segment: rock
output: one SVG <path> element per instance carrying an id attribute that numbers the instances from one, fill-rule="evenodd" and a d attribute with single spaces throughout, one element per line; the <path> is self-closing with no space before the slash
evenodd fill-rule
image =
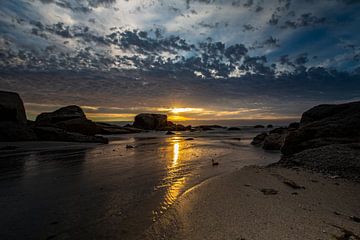
<path id="1" fill-rule="evenodd" d="M 295 130 L 299 128 L 300 127 L 300 123 L 298 122 L 292 122 L 294 123 L 290 123 L 288 127 L 289 130 Z"/>
<path id="2" fill-rule="evenodd" d="M 355 180 L 360 181 L 360 143 L 352 143 L 350 144 L 333 144 L 316 148 L 307 149 L 289 156 L 283 155 L 280 161 L 276 165 L 288 167 L 302 167 L 310 170 L 327 174 L 333 176 L 337 175 L 338 176 Z"/>
<path id="3" fill-rule="evenodd" d="M 254 137 L 254 138 L 251 143 L 252 145 L 256 145 L 257 146 L 263 144 L 263 143 L 265 139 L 268 135 L 268 134 L 264 132 L 262 133 L 261 133 Z"/>
<path id="4" fill-rule="evenodd" d="M 26 125 L 9 122 L 0 122 L 0 141 L 30 141 L 38 139 L 34 131 Z"/>
<path id="5" fill-rule="evenodd" d="M 168 131 L 167 130 L 166 135 L 174 135 L 176 134 L 170 131 Z"/>
<path id="6" fill-rule="evenodd" d="M 100 130 L 100 134 L 106 135 L 117 134 L 123 134 L 138 133 L 144 131 L 141 129 L 134 128 L 130 126 L 126 126 L 122 127 L 114 124 L 104 123 L 97 122 L 96 124 L 97 126 Z"/>
<path id="7" fill-rule="evenodd" d="M 142 113 L 135 116 L 135 120 L 133 126 L 133 127 L 146 130 L 160 130 L 166 127 L 167 125 L 167 116 L 162 114 L 154 114 L 146 113 Z"/>
<path id="8" fill-rule="evenodd" d="M 22 101 L 20 97 L 17 93 L 10 92 L 0 91 L 0 141 L 23 141 L 36 140 L 36 136 L 32 129 L 27 126 L 27 121 L 25 113 L 25 109 Z"/>
<path id="9" fill-rule="evenodd" d="M 268 150 L 280 150 L 283 145 L 284 141 L 285 141 L 286 133 L 282 134 L 276 133 L 270 133 L 269 135 L 265 137 L 263 144 L 263 149 Z"/>
<path id="10" fill-rule="evenodd" d="M 0 91 L 0 122 L 10 122 L 18 124 L 25 125 L 27 124 L 27 120 L 25 112 L 25 110 L 22 99 L 20 97 L 17 93 L 12 92 Z"/>
<path id="11" fill-rule="evenodd" d="M 54 127 L 62 129 L 69 132 L 73 132 L 80 133 L 85 135 L 92 136 L 96 134 L 101 133 L 102 129 L 95 123 L 92 121 L 87 119 L 82 109 L 75 105 L 70 105 L 72 106 L 63 107 L 53 112 L 47 113 L 42 113 L 36 118 L 35 125 L 38 127 Z"/>
<path id="12" fill-rule="evenodd" d="M 240 131 L 241 129 L 237 127 L 230 127 L 229 126 L 228 131 Z"/>
<path id="13" fill-rule="evenodd" d="M 305 187 L 303 186 L 298 185 L 297 183 L 292 180 L 288 179 L 284 179 L 283 182 L 284 184 L 294 189 L 305 189 Z"/>
<path id="14" fill-rule="evenodd" d="M 261 125 L 255 125 L 254 128 L 265 128 L 265 126 Z"/>
<path id="15" fill-rule="evenodd" d="M 194 140 L 194 138 L 187 138 L 184 140 L 189 141 Z"/>
<path id="16" fill-rule="evenodd" d="M 35 127 L 34 130 L 39 140 L 48 141 L 59 141 L 76 142 L 80 142 L 101 143 L 108 143 L 108 139 L 98 136 L 88 136 L 81 134 L 73 132 L 68 132 L 62 129 L 53 127 Z"/>
<path id="17" fill-rule="evenodd" d="M 288 132 L 288 128 L 284 127 L 278 127 L 280 128 L 276 128 L 270 131 L 269 134 L 277 133 L 278 134 L 287 134 Z"/>
<path id="18" fill-rule="evenodd" d="M 360 102 L 349 103 L 336 105 L 319 105 L 303 113 L 300 123 L 300 128 L 289 133 L 282 148 L 282 153 L 285 155 L 289 155 L 297 153 L 307 149 L 333 144 L 351 143 L 360 141 Z"/>
<path id="19" fill-rule="evenodd" d="M 55 111 L 48 113 L 42 113 L 36 117 L 36 125 L 40 126 L 51 125 L 55 124 L 59 122 L 75 119 L 86 119 L 86 117 L 82 109 L 78 106 L 74 105 L 70 105 L 70 106 L 63 107 Z"/>
<path id="20" fill-rule="evenodd" d="M 174 124 L 173 122 L 169 121 L 167 122 L 167 126 L 159 130 L 166 131 L 184 131 L 188 130 L 187 127 L 184 126 L 180 124 Z M 191 129 L 191 126 L 190 127 Z"/>
<path id="21" fill-rule="evenodd" d="M 261 189 L 260 191 L 265 195 L 274 195 L 278 194 L 278 191 L 274 189 Z"/>
<path id="22" fill-rule="evenodd" d="M 273 128 L 273 126 L 274 125 L 271 124 L 267 125 L 267 128 Z"/>

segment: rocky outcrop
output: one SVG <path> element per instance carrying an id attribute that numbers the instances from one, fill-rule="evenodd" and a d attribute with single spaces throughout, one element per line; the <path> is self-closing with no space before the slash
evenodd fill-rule
<path id="1" fill-rule="evenodd" d="M 300 123 L 298 122 L 292 122 L 294 123 L 290 123 L 288 127 L 288 129 L 295 130 L 296 130 L 300 127 Z"/>
<path id="2" fill-rule="evenodd" d="M 38 127 L 54 127 L 62 129 L 69 132 L 74 132 L 90 136 L 92 136 L 101 132 L 101 128 L 96 125 L 97 124 L 87 119 L 83 111 L 80 107 L 75 105 L 68 106 L 63 107 L 53 112 L 47 113 L 42 113 L 36 118 L 35 125 Z"/>
<path id="3" fill-rule="evenodd" d="M 26 125 L 27 121 L 25 110 L 22 99 L 20 97 L 17 93 L 12 92 L 0 91 L 0 122 L 11 122 L 17 124 Z"/>
<path id="4" fill-rule="evenodd" d="M 280 150 L 284 143 L 286 137 L 288 133 L 288 128 L 282 127 L 278 128 L 276 128 L 267 133 L 266 132 L 258 134 L 253 140 L 250 144 L 257 146 L 262 146 L 263 149 L 268 150 Z"/>
<path id="5" fill-rule="evenodd" d="M 22 100 L 18 94 L 12 92 L 0 91 L 0 141 L 22 141 L 35 140 L 36 136 L 30 127 L 27 126 L 27 122 L 24 105 Z"/>
<path id="6" fill-rule="evenodd" d="M 237 127 L 230 127 L 226 130 L 231 131 L 240 131 L 241 129 Z"/>
<path id="7" fill-rule="evenodd" d="M 354 143 L 352 144 L 333 144 L 316 148 L 307 149 L 289 156 L 283 156 L 281 160 L 275 165 L 278 165 L 288 167 L 302 167 L 314 171 L 319 172 L 333 176 L 348 178 L 353 180 L 360 181 L 360 143 Z"/>
<path id="8" fill-rule="evenodd" d="M 262 132 L 264 133 L 261 133 L 255 136 L 252 141 L 251 144 L 257 146 L 258 146 L 262 145 L 265 139 L 268 135 L 266 132 Z"/>
<path id="9" fill-rule="evenodd" d="M 360 141 L 360 102 L 354 102 L 350 103 L 335 105 L 319 105 L 303 113 L 300 123 L 300 128 L 295 131 L 293 131 L 286 137 L 284 145 L 281 152 L 285 155 L 295 154 L 307 149 L 310 149 L 332 144 L 351 143 Z"/>
<path id="10" fill-rule="evenodd" d="M 133 126 L 135 128 L 146 130 L 170 131 L 182 131 L 191 130 L 191 126 L 185 126 L 180 124 L 176 124 L 170 121 L 167 121 L 167 115 L 160 114 L 142 113 L 135 116 L 135 120 Z"/>
<path id="11" fill-rule="evenodd" d="M 265 128 L 265 126 L 263 125 L 255 125 L 254 128 Z"/>
<path id="12" fill-rule="evenodd" d="M 100 134 L 106 135 L 119 134 L 123 134 L 138 133 L 143 131 L 143 130 L 127 126 L 122 127 L 114 124 L 104 123 L 97 122 L 96 124 L 100 129 Z"/>
<path id="13" fill-rule="evenodd" d="M 100 136 L 89 136 L 74 132 L 68 132 L 62 129 L 53 127 L 35 127 L 34 130 L 39 140 L 46 141 L 58 141 L 75 142 L 79 142 L 100 143 L 108 143 L 108 139 L 105 138 Z"/>
<path id="14" fill-rule="evenodd" d="M 167 127 L 167 116 L 162 114 L 161 114 L 142 113 L 135 116 L 135 120 L 133 126 L 133 127 L 146 130 L 161 130 Z"/>

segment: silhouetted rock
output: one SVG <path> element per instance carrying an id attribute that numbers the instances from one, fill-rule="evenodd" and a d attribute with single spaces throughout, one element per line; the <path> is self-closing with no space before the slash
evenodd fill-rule
<path id="1" fill-rule="evenodd" d="M 108 143 L 108 139 L 105 138 L 100 136 L 89 136 L 78 133 L 72 132 L 68 132 L 62 129 L 53 127 L 35 127 L 34 130 L 39 140 L 48 141 L 59 141 L 76 142 L 80 142 L 101 143 Z"/>
<path id="2" fill-rule="evenodd" d="M 360 140 L 360 102 L 349 103 L 336 105 L 319 105 L 305 112 L 302 116 L 300 124 L 300 128 L 295 131 L 290 132 L 286 138 L 284 145 L 282 149 L 283 154 L 288 155 L 294 154 L 302 151 L 306 149 L 315 148 L 322 146 L 333 144 L 359 142 Z"/>
<path id="3" fill-rule="evenodd" d="M 316 148 L 307 149 L 289 156 L 283 156 L 280 161 L 276 165 L 288 167 L 301 167 L 326 174 L 334 176 L 335 175 L 341 177 L 348 178 L 353 180 L 360 181 L 360 143 L 353 143 L 349 144 L 333 144 Z"/>
<path id="4" fill-rule="evenodd" d="M 241 129 L 237 127 L 230 127 L 229 126 L 228 131 L 240 131 Z"/>
<path id="5" fill-rule="evenodd" d="M 168 131 L 167 130 L 166 135 L 174 135 L 176 134 L 170 131 Z"/>
<path id="6" fill-rule="evenodd" d="M 274 125 L 271 124 L 267 125 L 267 128 L 273 128 L 273 126 Z"/>
<path id="7" fill-rule="evenodd" d="M 25 110 L 22 99 L 20 97 L 17 93 L 12 92 L 0 91 L 0 122 L 10 122 L 18 124 L 26 125 L 27 121 L 26 117 Z"/>
<path id="8" fill-rule="evenodd" d="M 222 128 L 220 129 L 224 129 L 227 128 L 219 125 L 200 125 L 195 127 L 194 126 L 194 130 L 203 131 L 205 131 L 217 129 Z"/>
<path id="9" fill-rule="evenodd" d="M 251 143 L 251 144 L 257 146 L 262 146 L 263 149 L 268 150 L 280 150 L 283 145 L 283 144 L 288 133 L 288 129 L 283 127 L 279 127 L 281 128 L 276 128 L 272 130 L 268 133 L 263 133 L 256 135 Z"/>
<path id="10" fill-rule="evenodd" d="M 295 130 L 299 128 L 300 127 L 300 123 L 296 122 L 292 122 L 294 123 L 290 123 L 288 127 L 288 129 Z"/>
<path id="11" fill-rule="evenodd" d="M 32 129 L 27 126 L 27 121 L 24 107 L 23 102 L 18 94 L 12 92 L 0 91 L 0 141 L 22 141 L 35 140 L 36 136 Z"/>
<path id="12" fill-rule="evenodd" d="M 251 143 L 253 145 L 259 146 L 259 145 L 263 144 L 263 143 L 265 139 L 268 135 L 266 132 L 262 132 L 264 133 L 261 133 L 254 137 L 254 138 Z"/>
<path id="13" fill-rule="evenodd" d="M 100 130 L 100 134 L 106 135 L 117 134 L 121 134 L 138 133 L 143 131 L 143 130 L 131 127 L 130 125 L 122 127 L 114 124 L 104 123 L 97 122 L 96 124 L 99 128 Z"/>
<path id="14" fill-rule="evenodd" d="M 161 114 L 142 113 L 135 116 L 135 120 L 133 126 L 133 127 L 146 130 L 161 130 L 167 127 L 167 116 L 162 114 Z"/>
<path id="15" fill-rule="evenodd" d="M 283 132 L 285 133 L 271 133 L 267 136 L 265 138 L 263 144 L 263 149 L 268 150 L 280 150 L 283 145 L 283 144 L 285 140 L 285 136 L 286 138 L 287 133 Z"/>
<path id="16" fill-rule="evenodd" d="M 96 134 L 101 133 L 101 128 L 92 121 L 87 119 L 83 111 L 80 107 L 75 105 L 63 107 L 53 112 L 47 113 L 42 113 L 36 118 L 35 125 L 38 127 L 53 127 L 60 128 L 66 131 L 80 133 L 85 135 L 92 136 Z"/>
<path id="17" fill-rule="evenodd" d="M 5 122 L 0 122 L 0 141 L 30 141 L 35 140 L 37 139 L 36 135 L 32 129 L 26 125 L 22 124 L 12 123 L 14 122 L 9 122 L 3 121 Z"/>
<path id="18" fill-rule="evenodd" d="M 254 128 L 265 128 L 265 126 L 261 125 L 255 125 Z"/>
<path id="19" fill-rule="evenodd" d="M 180 124 L 174 124 L 173 122 L 169 121 L 167 121 L 167 126 L 166 126 L 163 128 L 159 130 L 168 131 L 186 131 L 187 129 L 186 127 Z"/>

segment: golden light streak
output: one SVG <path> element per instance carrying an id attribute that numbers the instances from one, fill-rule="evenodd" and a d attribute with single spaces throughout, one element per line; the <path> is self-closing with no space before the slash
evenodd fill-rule
<path id="1" fill-rule="evenodd" d="M 176 165 L 179 158 L 179 143 L 177 142 L 178 143 L 174 143 L 173 156 L 173 165 Z"/>

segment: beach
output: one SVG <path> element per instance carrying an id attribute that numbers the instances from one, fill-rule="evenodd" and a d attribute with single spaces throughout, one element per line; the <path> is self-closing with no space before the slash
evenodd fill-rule
<path id="1" fill-rule="evenodd" d="M 109 144 L 50 142 L 2 142 L 0 158 L 1 169 L 0 182 L 0 204 L 2 211 L 2 217 L 0 221 L 2 239 L 97 239 L 101 238 L 116 239 L 140 239 L 147 230 L 172 208 L 184 192 L 214 177 L 233 172 L 247 165 L 265 165 L 278 161 L 280 155 L 278 151 L 265 151 L 250 145 L 252 137 L 263 130 L 248 128 L 241 131 L 230 131 L 223 129 L 201 132 L 179 132 L 169 136 L 162 132 L 153 131 L 142 133 L 109 136 Z M 212 159 L 220 164 L 212 167 Z"/>
<path id="2" fill-rule="evenodd" d="M 147 231 L 146 239 L 267 239 L 359 239 L 360 234 L 359 219 L 355 217 L 360 215 L 360 184 L 355 182 L 299 169 L 288 169 L 280 167 L 264 167 L 250 166 L 238 171 L 211 179 L 191 189 L 181 196 L 177 202 L 166 214 Z"/>

